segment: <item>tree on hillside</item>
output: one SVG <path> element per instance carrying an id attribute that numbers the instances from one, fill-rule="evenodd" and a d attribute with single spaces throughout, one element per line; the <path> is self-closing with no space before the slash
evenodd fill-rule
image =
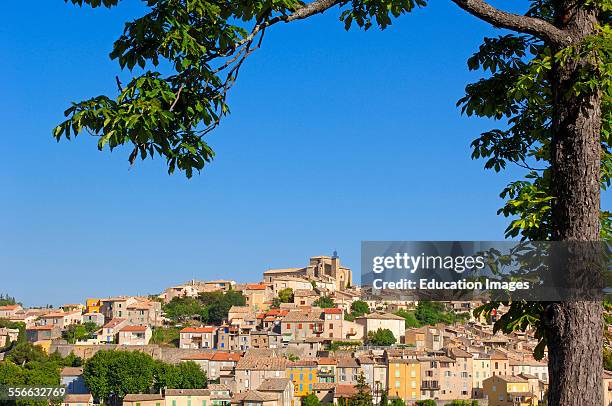
<path id="1" fill-rule="evenodd" d="M 201 316 L 204 310 L 204 306 L 196 299 L 191 297 L 174 297 L 171 301 L 163 305 L 162 308 L 166 317 L 175 322 L 184 322 L 193 318 Z"/>
<path id="2" fill-rule="evenodd" d="M 280 290 L 278 293 L 278 298 L 281 304 L 282 303 L 293 303 L 294 299 L 294 293 L 292 288 L 287 288 Z"/>
<path id="3" fill-rule="evenodd" d="M 376 346 L 390 346 L 396 343 L 397 341 L 392 331 L 388 329 L 379 328 L 378 330 L 374 331 L 369 331 L 367 340 L 368 344 Z"/>
<path id="4" fill-rule="evenodd" d="M 207 388 L 207 380 L 206 373 L 194 362 L 182 362 L 176 365 L 155 360 L 147 354 L 137 351 L 108 351 L 104 350 L 98 352 L 85 363 L 83 374 L 84 380 L 94 397 L 107 403 L 116 404 L 128 393 L 148 393 L 152 390 L 157 392 L 163 388 L 188 389 Z"/>
<path id="5" fill-rule="evenodd" d="M 314 393 L 311 393 L 301 398 L 301 405 L 304 406 L 319 406 L 322 404 Z"/>
<path id="6" fill-rule="evenodd" d="M 383 390 L 382 392 L 378 406 L 389 406 L 388 395 L 387 390 Z"/>
<path id="7" fill-rule="evenodd" d="M 153 387 L 156 368 L 156 364 L 150 356 L 144 353 L 135 351 L 108 351 L 104 350 L 98 352 L 86 362 L 83 371 L 83 377 L 87 386 L 95 398 L 110 404 L 119 404 L 120 400 L 128 393 L 145 393 Z"/>
<path id="8" fill-rule="evenodd" d="M 357 383 L 354 385 L 358 392 L 350 399 L 350 406 L 373 406 L 373 400 L 370 387 L 367 382 L 362 371 L 357 378 Z"/>
<path id="9" fill-rule="evenodd" d="M 33 362 L 41 362 L 47 360 L 47 355 L 43 348 L 37 345 L 27 342 L 19 342 L 9 350 L 5 355 L 5 359 L 14 363 L 18 365 L 22 365 L 26 363 Z"/>
<path id="10" fill-rule="evenodd" d="M 422 326 L 422 324 L 417 318 L 414 311 L 409 311 L 401 309 L 394 313 L 394 314 L 399 316 L 405 319 L 405 327 L 408 328 L 417 328 Z"/>
<path id="11" fill-rule="evenodd" d="M 465 113 L 507 121 L 507 128 L 488 131 L 475 141 L 473 157 L 487 159 L 485 167 L 500 171 L 510 162 L 530 169 L 526 179 L 511 183 L 501 194 L 507 200 L 501 214 L 518 217 L 510 224 L 509 236 L 567 241 L 594 241 L 612 236 L 609 213 L 600 213 L 600 187 L 608 185 L 612 169 L 610 149 L 610 26 L 611 0 L 531 0 L 526 15 L 505 12 L 481 0 L 451 0 L 464 11 L 492 25 L 518 33 L 487 39 L 477 54 L 469 62 L 469 69 L 485 69 L 487 77 L 469 86 L 461 103 Z M 230 110 L 225 99 L 247 57 L 263 44 L 263 35 L 274 25 L 305 19 L 333 8 L 341 10 L 341 18 L 348 30 L 351 26 L 387 28 L 394 18 L 426 5 L 426 0 L 314 0 L 308 3 L 297 0 L 222 2 L 200 0 L 149 1 L 146 15 L 126 24 L 123 35 L 115 42 L 111 57 L 129 69 L 139 66 L 147 70 L 124 84 L 117 80 L 118 97 L 100 96 L 71 105 L 65 113 L 67 119 L 52 131 L 56 139 L 69 138 L 85 131 L 98 138 L 98 149 L 130 146 L 129 163 L 158 154 L 167 160 L 168 171 L 183 170 L 188 178 L 212 160 L 214 153 L 204 138 Z M 602 365 L 602 305 L 578 300 L 558 303 L 515 302 L 496 329 L 506 330 L 535 328 L 541 341 L 539 352 L 548 345 L 550 381 L 548 404 L 563 406 L 602 404 L 602 390 L 584 391 L 585 387 L 602 388 L 602 370 L 582 365 Z M 112 7 L 120 0 L 66 0 L 75 4 Z M 590 270 L 583 265 L 579 275 L 588 276 Z"/>
<path id="12" fill-rule="evenodd" d="M 77 341 L 82 340 L 86 340 L 92 337 L 93 333 L 99 330 L 99 326 L 91 322 L 87 322 L 83 324 L 74 324 L 67 327 L 62 333 L 63 338 L 69 343 L 73 344 Z"/>
<path id="13" fill-rule="evenodd" d="M 406 406 L 405 402 L 400 398 L 395 398 L 391 401 L 390 405 L 393 406 Z M 418 401 L 417 404 L 418 406 Z M 435 404 L 434 406 L 436 406 Z"/>
<path id="14" fill-rule="evenodd" d="M 7 294 L 0 294 L 0 306 L 14 305 L 17 303 L 15 298 L 10 296 Z"/>
<path id="15" fill-rule="evenodd" d="M 333 299 L 327 296 L 321 296 L 313 302 L 313 306 L 316 306 L 322 308 L 335 308 L 336 304 L 334 303 Z"/>
<path id="16" fill-rule="evenodd" d="M 351 312 L 354 317 L 359 317 L 364 315 L 365 314 L 369 313 L 369 307 L 367 303 L 362 300 L 358 300 L 351 303 Z"/>
<path id="17" fill-rule="evenodd" d="M 424 400 L 421 400 L 416 402 L 416 405 L 419 406 L 437 406 L 437 404 L 434 400 L 428 399 Z"/>

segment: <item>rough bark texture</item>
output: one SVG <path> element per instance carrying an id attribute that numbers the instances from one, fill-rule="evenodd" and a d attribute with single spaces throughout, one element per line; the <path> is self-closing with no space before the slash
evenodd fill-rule
<path id="1" fill-rule="evenodd" d="M 586 65 L 584 60 L 575 60 L 554 67 L 553 75 L 554 106 L 552 152 L 552 192 L 556 198 L 553 204 L 553 239 L 564 241 L 595 241 L 599 240 L 600 183 L 600 158 L 601 94 L 597 92 L 576 96 L 571 92 L 578 70 Z M 603 318 L 601 302 L 578 300 L 552 304 L 548 307 L 544 320 L 548 327 L 549 369 L 550 382 L 548 404 L 552 406 L 590 406 L 603 405 L 602 359 L 603 335 Z M 556 26 L 571 34 L 574 43 L 594 32 L 597 20 L 595 12 L 574 1 L 558 0 L 556 11 Z M 579 255 L 566 263 L 568 275 L 573 275 L 579 280 L 591 271 Z"/>

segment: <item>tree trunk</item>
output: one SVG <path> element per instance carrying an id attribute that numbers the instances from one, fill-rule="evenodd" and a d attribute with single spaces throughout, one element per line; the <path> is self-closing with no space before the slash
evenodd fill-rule
<path id="1" fill-rule="evenodd" d="M 575 95 L 571 90 L 577 79 L 578 70 L 588 66 L 586 60 L 578 59 L 555 65 L 552 74 L 552 82 L 554 106 L 551 159 L 552 165 L 552 192 L 555 197 L 552 206 L 552 239 L 562 241 L 599 241 L 600 183 L 600 165 L 601 93 L 597 91 Z M 549 355 L 549 384 L 548 405 L 553 406 L 598 406 L 603 404 L 602 358 L 603 340 L 603 318 L 601 301 L 574 300 L 549 305 L 545 315 Z M 575 43 L 595 32 L 597 13 L 574 1 L 556 0 L 556 26 L 571 33 Z M 593 271 L 578 257 L 565 264 L 568 275 L 573 274 L 577 276 L 577 280 Z"/>

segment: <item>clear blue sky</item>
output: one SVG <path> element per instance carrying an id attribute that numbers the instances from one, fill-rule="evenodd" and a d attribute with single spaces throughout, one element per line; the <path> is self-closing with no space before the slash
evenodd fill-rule
<path id="1" fill-rule="evenodd" d="M 496 216 L 501 188 L 520 173 L 517 169 L 501 175 L 484 172 L 482 162 L 469 160 L 469 142 L 491 124 L 481 119 L 462 117 L 455 104 L 467 83 L 479 76 L 466 70 L 466 61 L 485 36 L 496 32 L 447 1 L 432 2 L 431 6 L 399 19 L 385 31 L 345 31 L 335 12 L 297 23 L 275 27 L 267 34 L 265 44 L 246 64 L 230 98 L 232 114 L 208 139 L 218 155 L 212 165 L 191 180 L 167 174 L 162 160 L 141 162 L 129 170 L 126 151 L 98 153 L 94 140 L 81 135 L 76 141 L 55 143 L 50 134 L 71 101 L 114 91 L 117 66 L 107 56 L 126 19 L 140 15 L 141 3 L 131 0 L 112 10 L 81 9 L 53 0 L 27 7 L 18 2 L 6 3 L 0 33 L 0 73 L 3 79 L 0 130 L 3 139 L 0 166 L 0 292 L 10 293 L 28 305 L 59 304 L 99 296 L 154 293 L 190 278 L 231 278 L 239 281 L 258 280 L 268 267 L 304 266 L 309 256 L 338 252 L 344 263 L 358 273 L 360 240 L 502 240 L 506 220 Z"/>

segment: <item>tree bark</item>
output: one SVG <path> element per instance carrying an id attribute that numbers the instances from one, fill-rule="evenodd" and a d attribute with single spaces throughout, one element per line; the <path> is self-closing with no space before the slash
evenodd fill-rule
<path id="1" fill-rule="evenodd" d="M 555 198 L 552 204 L 552 239 L 562 241 L 598 241 L 600 228 L 600 167 L 601 93 L 596 91 L 578 94 L 571 92 L 581 68 L 588 68 L 585 58 L 554 65 L 552 74 L 553 106 L 553 129 L 551 157 L 552 167 L 552 193 Z M 547 332 L 549 355 L 549 382 L 548 405 L 553 406 L 597 406 L 603 404 L 602 358 L 603 340 L 603 312 L 601 302 L 578 300 L 549 304 L 544 316 Z M 575 44 L 585 37 L 595 32 L 597 20 L 597 11 L 584 7 L 583 1 L 556 0 L 556 26 L 570 33 Z M 577 280 L 594 272 L 578 257 L 569 259 L 565 265 L 568 277 L 573 274 Z"/>

